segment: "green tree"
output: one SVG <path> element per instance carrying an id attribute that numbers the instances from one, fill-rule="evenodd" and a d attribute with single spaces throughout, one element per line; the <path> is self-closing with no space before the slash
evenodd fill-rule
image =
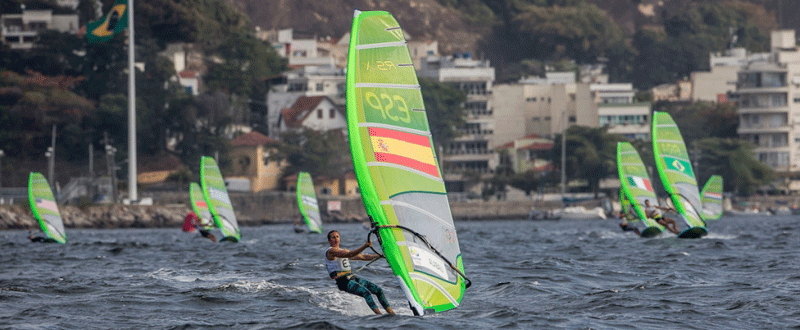
<path id="1" fill-rule="evenodd" d="M 616 173 L 616 143 L 627 140 L 619 134 L 609 134 L 606 127 L 594 128 L 579 126 L 571 126 L 566 133 L 566 180 L 582 179 L 587 181 L 591 190 L 595 193 L 595 198 L 599 197 L 599 181 L 609 176 Z M 561 164 L 561 135 L 555 139 L 552 152 L 554 164 Z"/>
<path id="2" fill-rule="evenodd" d="M 777 177 L 773 169 L 757 160 L 753 155 L 753 146 L 748 142 L 737 139 L 706 138 L 696 141 L 701 155 L 697 161 L 698 183 L 703 184 L 713 173 L 723 176 L 724 191 L 734 191 L 742 195 L 749 195 L 754 193 L 760 185 L 769 184 Z"/>
<path id="3" fill-rule="evenodd" d="M 349 145 L 341 131 L 337 130 L 332 130 L 321 132 L 310 129 L 304 129 L 300 131 L 289 131 L 282 134 L 281 139 L 282 143 L 277 147 L 278 152 L 270 157 L 270 160 L 287 162 L 287 166 L 284 170 L 284 176 L 298 173 L 302 171 L 309 172 L 313 177 L 322 176 L 333 178 L 341 177 L 353 168 L 350 152 Z"/>

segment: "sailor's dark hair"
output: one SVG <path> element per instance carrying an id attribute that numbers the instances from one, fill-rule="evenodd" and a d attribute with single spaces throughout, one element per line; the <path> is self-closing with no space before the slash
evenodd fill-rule
<path id="1" fill-rule="evenodd" d="M 327 235 L 327 239 L 330 240 L 331 236 L 331 234 L 335 232 L 338 233 L 338 231 L 336 230 L 331 230 Z"/>

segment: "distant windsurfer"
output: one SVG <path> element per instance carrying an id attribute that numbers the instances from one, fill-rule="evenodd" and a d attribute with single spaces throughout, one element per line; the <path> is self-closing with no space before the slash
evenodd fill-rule
<path id="1" fill-rule="evenodd" d="M 360 254 L 367 248 L 371 246 L 371 242 L 367 242 L 360 247 L 352 251 L 345 249 L 339 247 L 341 240 L 338 231 L 332 230 L 327 235 L 330 246 L 325 253 L 325 264 L 330 277 L 335 280 L 339 290 L 363 297 L 375 314 L 381 314 L 380 310 L 375 303 L 372 297 L 372 294 L 376 295 L 380 303 L 384 308 L 388 314 L 395 314 L 389 305 L 381 288 L 374 284 L 364 279 L 357 277 L 351 273 L 351 269 L 349 259 L 367 261 L 378 259 L 379 255 L 369 254 Z"/>
<path id="2" fill-rule="evenodd" d="M 36 235 L 35 237 L 32 231 L 29 226 L 28 234 L 29 232 L 28 238 L 31 242 L 35 242 L 48 243 L 56 242 L 54 239 L 47 237 Z"/>
<path id="3" fill-rule="evenodd" d="M 665 227 L 670 231 L 675 234 L 679 233 L 676 223 L 672 218 L 665 217 L 661 214 L 660 210 L 668 211 L 675 210 L 671 208 L 666 208 L 649 204 L 649 199 L 645 199 L 645 210 L 646 216 L 653 219 L 657 222 Z"/>
<path id="4" fill-rule="evenodd" d="M 621 229 L 626 232 L 628 231 L 632 231 L 636 233 L 637 235 L 641 235 L 641 234 L 640 230 L 636 227 L 629 224 L 628 224 L 625 212 L 621 210 L 618 214 L 618 223 Z"/>
<path id="5" fill-rule="evenodd" d="M 211 234 L 209 229 L 210 225 L 206 223 L 201 219 L 193 212 L 189 212 L 186 217 L 184 222 L 191 221 L 192 225 L 198 230 L 201 236 L 207 238 L 213 242 L 217 242 L 216 237 L 212 234 Z"/>

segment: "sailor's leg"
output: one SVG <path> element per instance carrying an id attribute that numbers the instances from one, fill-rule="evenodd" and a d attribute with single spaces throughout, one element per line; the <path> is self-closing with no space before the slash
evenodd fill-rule
<path id="1" fill-rule="evenodd" d="M 377 305 L 375 303 L 369 290 L 363 285 L 359 283 L 358 278 L 354 278 L 348 282 L 346 292 L 363 297 L 370 308 L 374 311 L 377 309 Z"/>
<path id="2" fill-rule="evenodd" d="M 389 308 L 388 302 L 381 288 L 369 281 L 364 279 L 358 278 L 359 283 L 365 287 L 373 294 L 377 296 L 380 303 L 384 308 L 384 309 Z"/>

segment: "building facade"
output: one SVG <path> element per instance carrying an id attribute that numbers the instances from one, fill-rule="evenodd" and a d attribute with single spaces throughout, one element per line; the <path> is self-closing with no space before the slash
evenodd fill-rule
<path id="1" fill-rule="evenodd" d="M 462 174 L 466 172 L 476 172 L 482 175 L 489 175 L 497 165 L 497 158 L 494 152 L 493 137 L 495 129 L 495 121 L 492 109 L 491 98 L 495 73 L 488 60 L 477 60 L 463 54 L 459 54 L 452 56 L 433 56 L 422 59 L 421 67 L 418 71 L 418 76 L 442 82 L 452 83 L 468 96 L 464 106 L 466 110 L 466 124 L 458 129 L 462 135 L 452 141 L 449 145 L 443 146 L 443 153 L 440 152 L 441 166 L 445 175 L 445 181 L 449 181 L 449 190 L 462 191 L 466 189 Z"/>
<path id="2" fill-rule="evenodd" d="M 639 139 L 647 141 L 650 139 L 651 104 L 644 102 L 634 102 L 635 91 L 631 83 L 617 83 L 613 84 L 592 84 L 590 87 L 592 97 L 597 106 L 598 118 L 598 126 L 609 126 L 608 132 L 614 134 L 620 134 L 631 140 Z"/>
<path id="3" fill-rule="evenodd" d="M 77 33 L 80 27 L 77 14 L 53 14 L 51 9 L 41 10 L 27 10 L 23 9 L 21 13 L 9 14 L 4 14 L 0 15 L 0 26 L 2 29 L 2 42 L 8 45 L 13 49 L 29 49 L 33 48 L 34 44 L 38 39 L 38 34 L 46 30 L 55 30 L 60 32 Z"/>
<path id="4" fill-rule="evenodd" d="M 270 137 L 277 139 L 281 131 L 279 119 L 283 110 L 289 108 L 302 96 L 308 97 L 325 96 L 338 106 L 344 107 L 346 92 L 346 78 L 344 69 L 332 67 L 315 67 L 309 66 L 290 71 L 275 78 L 268 82 L 270 86 L 267 95 L 267 115 L 265 119 Z"/>
<path id="5" fill-rule="evenodd" d="M 739 72 L 736 93 L 738 97 L 738 108 L 740 123 L 738 130 L 739 137 L 754 144 L 756 158 L 779 172 L 800 172 L 800 52 L 796 43 L 794 30 L 772 31 L 771 40 L 771 51 L 768 56 L 753 57 Z"/>

